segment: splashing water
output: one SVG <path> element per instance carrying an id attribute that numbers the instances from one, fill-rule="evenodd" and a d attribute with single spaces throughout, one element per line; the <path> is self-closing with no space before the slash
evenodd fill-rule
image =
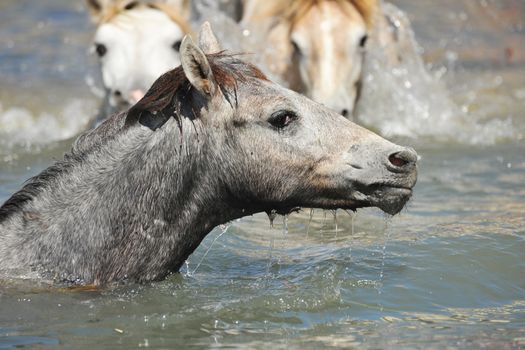
<path id="1" fill-rule="evenodd" d="M 289 230 L 288 229 L 288 214 L 287 214 L 283 216 L 283 239 L 287 239 Z"/>
<path id="2" fill-rule="evenodd" d="M 409 21 L 404 12 L 392 5 L 386 3 L 384 7 L 393 24 L 393 29 L 396 40 L 387 44 L 372 42 L 366 53 L 361 94 L 356 108 L 359 121 L 369 127 L 377 129 L 379 133 L 387 137 L 397 136 L 414 138 L 428 137 L 443 141 L 455 141 L 471 144 L 492 144 L 502 139 L 511 139 L 517 135 L 511 118 L 483 121 L 482 116 L 466 113 L 469 107 L 459 108 L 450 96 L 444 83 L 440 79 L 439 73 L 434 75 L 428 72 L 422 59 Z"/>
<path id="3" fill-rule="evenodd" d="M 332 212 L 334 217 L 335 227 L 335 238 L 337 238 L 338 229 L 337 214 L 337 210 L 333 210 Z"/>
<path id="4" fill-rule="evenodd" d="M 310 229 L 310 225 L 311 225 L 314 213 L 314 209 L 312 208 L 311 207 L 310 211 L 308 223 L 306 232 L 306 236 L 310 235 L 309 234 Z"/>
<path id="5" fill-rule="evenodd" d="M 276 210 L 272 210 L 268 213 L 267 213 L 270 223 L 270 227 L 273 228 L 275 218 L 277 215 L 277 214 Z"/>
<path id="6" fill-rule="evenodd" d="M 189 271 L 189 265 L 188 263 L 187 270 L 188 270 L 187 275 L 190 276 L 195 275 L 196 272 L 208 254 L 211 250 L 216 241 L 223 235 L 227 232 L 231 224 L 223 224 L 219 226 L 219 227 L 221 231 L 214 239 L 208 248 L 205 252 L 201 259 L 196 266 L 194 270 L 190 273 Z"/>
<path id="7" fill-rule="evenodd" d="M 79 99 L 71 99 L 55 114 L 48 112 L 33 113 L 26 108 L 16 107 L 4 108 L 0 101 L 0 146 L 8 148 L 17 145 L 41 144 L 68 139 L 87 129 L 92 121 L 92 112 L 96 109 L 93 101 L 87 101 Z"/>
<path id="8" fill-rule="evenodd" d="M 344 210 L 351 218 L 351 239 L 355 238 L 354 237 L 354 223 L 355 213 L 353 213 L 348 210 Z M 349 251 L 348 255 L 349 255 L 351 259 L 352 255 L 352 244 L 350 244 L 349 247 Z"/>
<path id="9" fill-rule="evenodd" d="M 184 265 L 186 270 L 185 273 L 182 273 L 186 276 L 191 277 L 191 273 L 189 260 L 186 260 Z"/>
<path id="10" fill-rule="evenodd" d="M 279 257 L 276 264 L 280 265 L 283 257 L 282 252 L 286 250 L 286 240 L 288 239 L 288 235 L 289 231 L 288 224 L 289 214 L 284 214 L 283 217 L 282 238 L 281 236 L 281 251 L 279 255 Z"/>
<path id="11" fill-rule="evenodd" d="M 383 244 L 381 250 L 381 263 L 380 267 L 379 280 L 377 286 L 377 290 L 379 295 L 383 294 L 382 293 L 383 284 L 384 276 L 384 272 L 386 256 L 387 248 L 387 244 L 390 238 L 390 234 L 389 225 L 391 219 L 387 217 L 385 219 L 385 227 L 383 231 Z M 383 306 L 381 304 L 381 310 Z"/>
<path id="12" fill-rule="evenodd" d="M 275 246 L 275 240 L 273 236 L 273 234 L 270 239 L 270 242 L 268 256 L 268 262 L 266 268 L 266 275 L 269 279 L 270 275 L 270 271 L 271 267 L 273 264 L 273 253 Z"/>
<path id="13" fill-rule="evenodd" d="M 321 229 L 320 231 L 323 236 L 324 236 L 324 235 L 326 224 L 327 217 L 326 210 L 323 210 L 323 216 Z"/>
<path id="14" fill-rule="evenodd" d="M 351 215 L 351 232 L 353 238 L 354 235 L 354 221 L 355 215 Z"/>
<path id="15" fill-rule="evenodd" d="M 289 217 L 288 213 L 287 215 L 283 215 L 283 224 L 281 232 L 281 239 L 280 252 L 276 256 L 277 258 L 275 259 L 275 237 L 274 232 L 275 234 L 274 225 L 270 225 L 273 232 L 270 233 L 270 242 L 268 250 L 268 261 L 266 265 L 266 278 L 268 279 L 272 276 L 270 270 L 274 264 L 279 268 L 281 264 L 282 256 L 282 251 L 286 251 L 286 240 L 288 239 L 289 229 L 288 223 Z"/>

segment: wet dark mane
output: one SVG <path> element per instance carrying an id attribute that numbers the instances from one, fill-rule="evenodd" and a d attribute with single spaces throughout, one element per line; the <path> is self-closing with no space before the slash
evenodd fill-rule
<path id="1" fill-rule="evenodd" d="M 193 88 L 186 77 L 182 68 L 178 67 L 159 77 L 143 98 L 126 113 L 112 116 L 98 127 L 83 134 L 76 140 L 70 152 L 66 154 L 64 158 L 27 181 L 23 188 L 10 197 L 0 208 L 0 223 L 6 220 L 11 214 L 21 211 L 26 203 L 32 200 L 56 178 L 81 162 L 87 153 L 102 146 L 115 135 L 122 132 L 123 128 L 130 126 L 138 121 L 154 129 L 159 127 L 172 117 L 176 118 L 181 127 L 181 117 L 186 117 L 192 119 L 200 117 L 200 102 L 193 92 Z M 221 52 L 215 54 L 207 55 L 215 80 L 224 96 L 232 106 L 236 106 L 236 92 L 238 83 L 244 81 L 248 78 L 267 80 L 266 76 L 256 67 L 241 60 L 236 56 Z"/>
<path id="2" fill-rule="evenodd" d="M 49 185 L 49 183 L 61 174 L 67 171 L 75 164 L 81 161 L 80 157 L 78 157 L 72 154 L 66 154 L 63 160 L 57 162 L 43 171 L 39 174 L 27 180 L 23 188 L 11 196 L 0 208 L 0 223 L 6 220 L 10 215 L 23 209 L 25 203 L 30 201 L 34 198 L 44 189 Z"/>
<path id="3" fill-rule="evenodd" d="M 133 125 L 137 120 L 153 129 L 158 127 L 171 117 L 175 117 L 180 122 L 180 117 L 186 117 L 192 119 L 200 117 L 199 113 L 201 108 L 194 93 L 194 89 L 184 74 L 182 67 L 178 67 L 164 74 L 158 79 L 154 83 L 143 98 L 129 110 L 125 126 Z M 219 52 L 207 56 L 215 81 L 226 100 L 233 106 L 236 102 L 236 91 L 238 82 L 242 82 L 249 78 L 267 80 L 266 76 L 256 67 L 239 59 L 238 56 Z"/>

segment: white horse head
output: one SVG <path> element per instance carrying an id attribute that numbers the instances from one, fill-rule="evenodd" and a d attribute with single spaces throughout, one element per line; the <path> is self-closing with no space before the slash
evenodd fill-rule
<path id="1" fill-rule="evenodd" d="M 99 24 L 94 39 L 93 50 L 100 58 L 103 82 L 108 94 L 108 101 L 112 109 L 122 109 L 138 101 L 160 75 L 180 65 L 179 46 L 184 35 L 190 31 L 189 26 L 184 18 L 187 12 L 187 6 L 182 1 L 173 2 L 169 4 L 161 2 L 146 2 L 114 0 L 87 0 L 93 19 Z"/>

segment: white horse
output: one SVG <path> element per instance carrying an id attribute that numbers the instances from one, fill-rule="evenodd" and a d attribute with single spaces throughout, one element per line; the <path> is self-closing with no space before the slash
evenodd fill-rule
<path id="1" fill-rule="evenodd" d="M 187 19 L 189 12 L 189 5 L 187 0 L 164 2 L 159 1 L 145 2 L 118 0 L 86 0 L 92 18 L 98 25 L 94 38 L 93 50 L 99 57 L 106 96 L 100 117 L 104 118 L 113 112 L 125 109 L 139 100 L 155 80 L 162 74 L 180 65 L 179 48 L 184 35 L 191 32 Z"/>

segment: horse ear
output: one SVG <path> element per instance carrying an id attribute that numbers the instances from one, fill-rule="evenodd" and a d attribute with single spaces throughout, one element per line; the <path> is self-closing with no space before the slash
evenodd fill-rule
<path id="1" fill-rule="evenodd" d="M 207 21 L 202 24 L 200 29 L 199 36 L 199 47 L 207 54 L 212 54 L 221 51 L 220 45 L 215 35 L 212 30 L 210 23 Z"/>
<path id="2" fill-rule="evenodd" d="M 194 87 L 205 96 L 213 96 L 216 91 L 216 85 L 211 67 L 203 51 L 193 43 L 192 39 L 187 34 L 182 41 L 180 49 L 181 64 L 185 75 L 193 87 Z"/>
<path id="3" fill-rule="evenodd" d="M 97 19 L 100 15 L 102 12 L 102 5 L 99 0 L 86 0 L 86 4 L 88 8 L 93 19 Z"/>
<path id="4" fill-rule="evenodd" d="M 113 4 L 113 5 L 117 4 L 115 0 L 111 1 L 112 0 L 86 0 L 86 4 L 88 8 L 91 15 L 92 20 L 96 22 L 99 22 L 104 16 L 109 7 Z"/>

